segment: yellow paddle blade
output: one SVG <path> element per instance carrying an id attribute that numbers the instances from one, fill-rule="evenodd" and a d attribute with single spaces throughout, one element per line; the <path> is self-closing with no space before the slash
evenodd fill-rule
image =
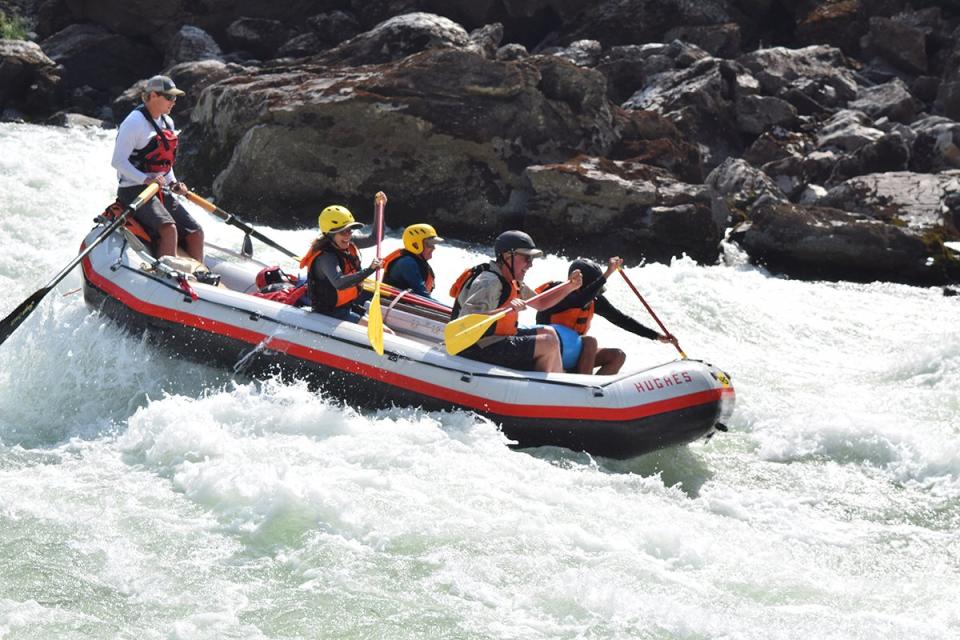
<path id="1" fill-rule="evenodd" d="M 444 334 L 446 349 L 450 355 L 454 355 L 474 344 L 482 337 L 488 328 L 507 315 L 512 310 L 505 310 L 492 315 L 480 314 L 470 314 L 459 317 L 446 324 Z"/>
<path id="2" fill-rule="evenodd" d="M 384 336 L 383 321 L 380 302 L 380 291 L 379 282 L 377 282 L 375 287 L 373 296 L 368 310 L 367 327 L 368 338 L 371 345 L 377 354 L 382 356 L 384 352 Z"/>

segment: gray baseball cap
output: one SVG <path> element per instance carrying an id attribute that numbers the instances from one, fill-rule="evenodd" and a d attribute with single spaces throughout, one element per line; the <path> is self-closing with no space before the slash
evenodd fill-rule
<path id="1" fill-rule="evenodd" d="M 156 92 L 157 93 L 165 93 L 171 95 L 180 96 L 185 95 L 185 92 L 177 88 L 172 79 L 167 76 L 161 75 L 157 75 L 148 79 L 145 84 L 144 93 Z"/>

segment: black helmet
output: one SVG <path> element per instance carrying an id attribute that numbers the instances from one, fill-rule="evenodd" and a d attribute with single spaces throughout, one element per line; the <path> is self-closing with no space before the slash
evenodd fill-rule
<path id="1" fill-rule="evenodd" d="M 512 252 L 533 257 L 539 257 L 543 255 L 542 251 L 536 248 L 535 244 L 531 236 L 524 232 L 517 230 L 509 230 L 500 234 L 495 241 L 494 246 L 494 252 L 497 257 L 506 252 Z"/>
<path id="2" fill-rule="evenodd" d="M 601 267 L 592 260 L 585 258 L 578 258 L 571 263 L 568 272 L 568 276 L 575 270 L 580 270 L 583 278 L 583 286 L 587 286 L 599 279 L 603 274 Z"/>

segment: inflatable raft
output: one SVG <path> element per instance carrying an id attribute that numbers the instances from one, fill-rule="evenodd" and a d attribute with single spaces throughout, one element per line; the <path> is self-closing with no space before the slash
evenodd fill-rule
<path id="1" fill-rule="evenodd" d="M 712 435 L 732 412 L 735 394 L 728 377 L 716 367 L 700 361 L 685 359 L 613 376 L 538 373 L 508 369 L 447 354 L 443 344 L 443 329 L 448 318 L 442 308 L 383 298 L 384 323 L 396 333 L 384 335 L 384 356 L 378 355 L 370 345 L 365 327 L 252 295 L 260 262 L 211 246 L 206 266 L 221 279 L 219 285 L 201 283 L 169 262 L 156 261 L 133 235 L 123 228 L 107 237 L 82 260 L 84 298 L 88 305 L 134 333 L 147 332 L 148 338 L 182 357 L 256 377 L 280 374 L 303 379 L 354 406 L 373 408 L 395 405 L 472 411 L 497 423 L 517 447 L 557 446 L 613 458 L 626 458 L 671 445 L 687 443 Z M 84 241 L 85 248 L 104 230 L 101 224 Z"/>

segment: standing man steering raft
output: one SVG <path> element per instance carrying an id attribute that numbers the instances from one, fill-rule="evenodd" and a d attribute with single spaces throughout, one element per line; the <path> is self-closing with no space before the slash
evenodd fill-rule
<path id="1" fill-rule="evenodd" d="M 189 256 L 203 263 L 204 235 L 201 227 L 184 207 L 170 194 L 185 194 L 189 188 L 183 183 L 177 181 L 173 170 L 178 142 L 173 120 L 169 115 L 178 97 L 185 95 L 168 76 L 156 75 L 147 80 L 141 95 L 143 104 L 134 109 L 123 121 L 118 130 L 111 163 L 118 173 L 119 183 L 117 198 L 125 206 L 134 200 L 143 189 L 143 185 L 155 182 L 162 188 L 157 198 L 150 199 L 134 213 L 134 217 L 148 232 L 153 239 L 156 256 L 176 255 L 178 245 L 183 247 Z"/>

